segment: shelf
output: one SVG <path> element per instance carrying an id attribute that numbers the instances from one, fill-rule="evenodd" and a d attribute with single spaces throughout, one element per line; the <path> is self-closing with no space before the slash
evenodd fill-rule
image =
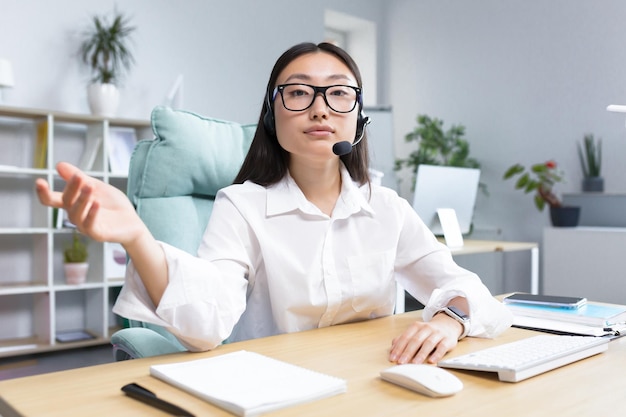
<path id="1" fill-rule="evenodd" d="M 68 286 L 65 282 L 63 263 L 63 250 L 71 241 L 74 228 L 57 227 L 57 210 L 40 205 L 34 189 L 35 180 L 41 178 L 47 181 L 54 190 L 61 190 L 66 184 L 56 172 L 56 165 L 60 160 L 76 164 L 83 163 L 87 174 L 125 191 L 128 183 L 127 175 L 109 172 L 109 152 L 113 145 L 109 138 L 112 129 L 134 130 L 134 137 L 142 139 L 151 137 L 150 121 L 119 118 L 106 118 L 85 114 L 76 114 L 47 110 L 0 106 L 0 176 L 0 280 L 0 357 L 26 354 L 109 343 L 110 335 L 120 327 L 119 318 L 112 313 L 112 307 L 123 284 L 124 264 L 114 269 L 106 261 L 111 248 L 104 243 L 89 240 L 89 270 L 86 283 Z M 57 337 L 61 332 L 85 331 L 93 335 L 93 339 L 59 343 Z M 116 278 L 106 278 L 112 271 Z"/>
<path id="2" fill-rule="evenodd" d="M 43 169 L 27 168 L 23 168 L 16 166 L 0 165 L 0 175 L 10 174 L 13 176 L 36 177 L 42 177 L 46 175 L 49 171 Z"/>
<path id="3" fill-rule="evenodd" d="M 137 128 L 145 128 L 150 127 L 150 120 L 145 120 L 118 118 L 108 118 L 86 114 L 76 114 L 58 111 L 7 106 L 0 106 L 0 117 L 8 117 L 20 119 L 27 119 L 36 120 L 52 116 L 56 121 L 63 122 L 81 124 L 93 124 L 108 121 L 109 125 L 114 126 Z"/>
<path id="4" fill-rule="evenodd" d="M 17 339 L 3 342 L 0 346 L 0 358 L 49 352 L 54 351 L 74 349 L 79 348 L 109 344 L 110 340 L 107 338 L 97 338 L 76 342 L 57 342 L 53 344 L 47 343 L 41 343 L 31 337 L 26 339 Z"/>
<path id="5" fill-rule="evenodd" d="M 107 286 L 110 287 L 120 287 L 123 285 L 124 281 L 123 277 L 122 279 L 108 279 L 106 283 Z"/>
<path id="6" fill-rule="evenodd" d="M 0 357 L 14 356 L 17 355 L 35 352 L 46 348 L 50 346 L 48 343 L 40 343 L 37 339 L 33 338 L 19 338 L 21 339 L 4 340 L 0 346 Z"/>
<path id="7" fill-rule="evenodd" d="M 10 227 L 6 228 L 0 228 L 0 235 L 23 235 L 27 234 L 36 235 L 44 235 L 48 233 L 49 229 L 45 228 L 39 228 L 35 227 L 29 228 L 13 228 Z"/>
<path id="8" fill-rule="evenodd" d="M 42 293 L 47 292 L 51 289 L 47 285 L 40 283 L 9 283 L 0 283 L 0 296 L 5 295 L 21 294 L 25 294 Z"/>

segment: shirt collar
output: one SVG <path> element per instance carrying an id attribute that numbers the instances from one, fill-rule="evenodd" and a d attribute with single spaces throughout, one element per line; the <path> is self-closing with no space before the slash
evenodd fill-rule
<path id="1" fill-rule="evenodd" d="M 314 205 L 308 201 L 289 173 L 281 181 L 267 188 L 267 205 L 266 212 L 267 216 L 274 216 L 284 214 L 298 210 L 304 213 L 316 216 L 327 217 Z M 370 214 L 374 214 L 374 211 L 369 204 L 366 197 L 369 195 L 369 185 L 367 184 L 359 187 L 353 180 L 342 162 L 340 168 L 342 179 L 342 189 L 336 205 L 333 211 L 333 218 L 345 218 L 360 211 L 363 211 Z"/>

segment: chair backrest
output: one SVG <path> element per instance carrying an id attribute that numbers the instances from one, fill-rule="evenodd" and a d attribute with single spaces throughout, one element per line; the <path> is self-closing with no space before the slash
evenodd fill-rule
<path id="1" fill-rule="evenodd" d="M 203 117 L 193 113 L 160 106 L 152 110 L 151 119 L 154 140 L 141 140 L 135 148 L 130 163 L 127 194 L 142 219 L 156 239 L 165 242 L 195 255 L 208 221 L 217 191 L 231 184 L 239 170 L 250 146 L 256 127 L 255 123 L 246 125 L 215 119 Z M 152 328 L 167 337 L 175 339 L 170 333 L 157 326 L 151 326 L 144 323 L 144 327 Z"/>

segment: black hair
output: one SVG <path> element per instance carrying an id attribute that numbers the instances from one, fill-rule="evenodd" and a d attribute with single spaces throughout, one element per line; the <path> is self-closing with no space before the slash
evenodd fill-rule
<path id="1" fill-rule="evenodd" d="M 272 70 L 266 89 L 259 121 L 249 150 L 234 183 L 239 184 L 248 180 L 263 186 L 271 185 L 280 181 L 288 172 L 289 153 L 280 146 L 274 129 L 269 129 L 265 127 L 269 122 L 273 123 L 273 104 L 270 97 L 280 74 L 291 62 L 302 55 L 319 52 L 323 52 L 331 54 L 347 65 L 356 78 L 358 86 L 362 89 L 362 80 L 358 66 L 346 51 L 330 43 L 300 43 L 285 51 L 277 60 Z M 369 160 L 367 136 L 365 131 L 359 144 L 353 147 L 351 152 L 340 157 L 353 180 L 363 185 L 370 183 L 369 170 Z M 359 123 L 362 117 L 362 100 L 358 103 Z"/>

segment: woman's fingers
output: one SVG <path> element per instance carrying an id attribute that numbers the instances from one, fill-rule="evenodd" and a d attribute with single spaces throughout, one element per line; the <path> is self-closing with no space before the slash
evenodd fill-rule
<path id="1" fill-rule="evenodd" d="M 92 204 L 92 186 L 84 185 L 82 183 L 69 185 L 64 194 L 64 202 L 68 212 L 68 216 L 71 222 L 75 224 L 80 230 L 83 230 L 83 223 L 88 214 Z M 75 187 L 81 187 L 78 189 Z"/>
<path id="2" fill-rule="evenodd" d="M 389 357 L 390 361 L 400 364 L 412 362 L 417 363 L 429 362 L 434 363 L 440 359 L 450 350 L 456 346 L 456 340 L 453 333 L 448 331 L 438 323 L 428 322 L 414 322 L 403 334 L 393 339 L 392 346 Z"/>
<path id="3" fill-rule="evenodd" d="M 62 196 L 60 192 L 53 192 L 50 188 L 49 183 L 45 180 L 40 178 L 36 180 L 35 185 L 36 192 L 41 203 L 47 206 L 58 208 L 62 208 L 63 204 L 62 200 Z"/>
<path id="4" fill-rule="evenodd" d="M 90 182 L 88 177 L 77 168 L 69 163 L 61 162 L 57 166 L 57 171 L 60 177 L 65 180 L 66 184 L 62 192 L 52 190 L 49 183 L 44 179 L 41 178 L 36 180 L 35 185 L 36 192 L 41 203 L 48 206 L 65 209 L 71 222 L 75 224 L 80 230 L 83 222 L 88 215 L 93 203 L 93 186 Z"/>

